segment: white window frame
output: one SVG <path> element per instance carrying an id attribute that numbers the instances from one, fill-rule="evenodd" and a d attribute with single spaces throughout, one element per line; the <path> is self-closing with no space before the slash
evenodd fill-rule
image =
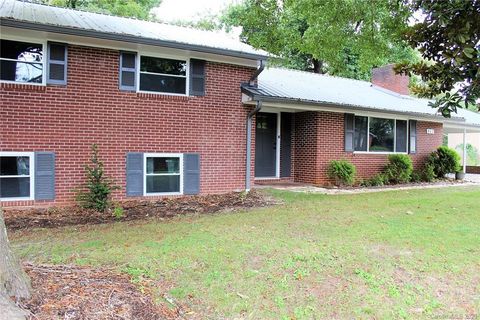
<path id="1" fill-rule="evenodd" d="M 10 175 L 0 176 L 0 178 L 21 178 L 30 177 L 30 197 L 18 197 L 4 198 L 0 198 L 0 201 L 4 202 L 5 201 L 15 201 L 34 200 L 34 189 L 35 181 L 34 152 L 0 152 L 0 157 L 24 157 L 29 156 L 29 166 L 30 170 L 28 176 L 24 175 Z"/>
<path id="2" fill-rule="evenodd" d="M 29 38 L 17 37 L 6 37 L 2 36 L 0 40 L 5 40 L 30 43 L 34 44 L 38 44 L 42 46 L 42 83 L 24 82 L 18 81 L 4 80 L 0 79 L 0 83 L 5 83 L 22 84 L 40 86 L 46 86 L 47 66 L 48 55 L 47 48 L 48 50 L 47 41 L 40 41 L 33 39 Z M 17 59 L 3 58 L 0 57 L 0 60 L 8 61 L 12 61 L 24 63 L 26 62 Z"/>
<path id="3" fill-rule="evenodd" d="M 144 153 L 143 166 L 144 170 L 143 171 L 143 183 L 144 189 L 143 196 L 158 196 L 179 195 L 183 195 L 184 184 L 183 163 L 183 153 Z M 153 193 L 151 192 L 147 192 L 147 158 L 168 158 L 170 157 L 179 158 L 179 174 L 163 173 L 152 174 L 148 174 L 148 176 L 165 176 L 180 175 L 180 188 L 179 192 L 157 192 Z"/>
<path id="4" fill-rule="evenodd" d="M 380 155 L 397 154 L 408 154 L 409 149 L 408 145 L 409 133 L 408 135 L 409 125 L 409 120 L 406 119 L 396 118 L 377 116 L 355 114 L 355 117 L 367 117 L 367 151 L 355 151 L 354 149 L 354 154 L 376 154 Z M 394 147 L 394 151 L 370 151 L 370 119 L 372 118 L 394 120 L 394 143 L 393 141 Z M 406 139 L 407 145 L 407 152 L 396 152 L 397 144 L 396 146 L 397 138 L 397 121 L 407 121 L 407 132 Z M 355 140 L 355 133 L 354 135 L 354 142 Z M 354 145 L 355 147 L 355 142 Z"/>
<path id="5" fill-rule="evenodd" d="M 157 94 L 161 95 L 182 96 L 189 96 L 190 88 L 190 58 L 182 57 L 175 57 L 164 55 L 160 55 L 147 52 L 137 52 L 137 59 L 136 64 L 137 62 L 136 83 L 136 91 L 139 93 Z M 183 94 L 166 92 L 154 91 L 140 90 L 140 76 L 142 73 L 147 74 L 151 74 L 165 76 L 177 77 L 181 78 L 185 78 L 186 84 L 185 89 L 186 87 L 186 92 Z M 159 73 L 147 72 L 141 72 L 141 57 L 149 57 L 153 58 L 174 60 L 181 61 L 186 61 L 186 76 Z"/>

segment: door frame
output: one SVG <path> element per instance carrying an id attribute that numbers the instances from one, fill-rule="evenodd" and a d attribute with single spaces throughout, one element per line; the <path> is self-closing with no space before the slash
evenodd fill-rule
<path id="1" fill-rule="evenodd" d="M 280 154 L 281 138 L 281 111 L 278 111 L 262 110 L 258 113 L 272 113 L 277 114 L 276 129 L 276 157 L 275 172 L 275 176 L 261 177 L 253 177 L 257 180 L 261 180 L 276 179 L 280 178 L 280 158 L 281 152 Z M 257 155 L 257 153 L 255 149 L 255 158 Z M 255 131 L 256 129 L 256 121 L 255 123 Z"/>

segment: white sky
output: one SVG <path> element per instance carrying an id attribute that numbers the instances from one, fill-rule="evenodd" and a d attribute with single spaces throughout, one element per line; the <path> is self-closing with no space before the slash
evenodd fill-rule
<path id="1" fill-rule="evenodd" d="M 219 13 L 231 3 L 238 3 L 240 0 L 162 0 L 162 4 L 158 7 L 151 10 L 161 21 L 169 22 L 181 20 L 190 21 L 198 21 L 201 17 L 214 15 Z"/>

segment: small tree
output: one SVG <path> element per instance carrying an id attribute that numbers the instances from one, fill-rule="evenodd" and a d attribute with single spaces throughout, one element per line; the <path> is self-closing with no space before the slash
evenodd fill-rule
<path id="1" fill-rule="evenodd" d="M 97 144 L 92 145 L 91 165 L 85 165 L 85 169 L 87 181 L 86 182 L 77 193 L 76 199 L 80 206 L 87 209 L 94 209 L 100 212 L 104 212 L 110 205 L 110 196 L 112 192 L 118 188 L 109 177 L 105 176 L 103 163 L 99 158 Z"/>

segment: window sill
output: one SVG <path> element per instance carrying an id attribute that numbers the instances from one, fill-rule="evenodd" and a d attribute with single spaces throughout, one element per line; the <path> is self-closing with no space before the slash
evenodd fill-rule
<path id="1" fill-rule="evenodd" d="M 4 81 L 0 81 L 0 85 L 1 89 L 8 90 L 17 90 L 28 91 L 45 92 L 47 86 L 44 84 L 26 83 L 18 82 Z"/>
<path id="2" fill-rule="evenodd" d="M 145 193 L 144 196 L 146 197 L 150 197 L 167 196 L 180 196 L 184 194 L 180 192 L 166 192 L 164 193 Z"/>
<path id="3" fill-rule="evenodd" d="M 16 198 L 0 198 L 0 202 L 8 202 L 25 201 L 32 201 L 35 199 L 31 197 L 18 197 Z"/>
<path id="4" fill-rule="evenodd" d="M 354 151 L 353 154 L 359 154 L 376 155 L 383 155 L 400 154 L 409 154 L 406 152 L 382 152 L 364 151 Z"/>
<path id="5" fill-rule="evenodd" d="M 176 94 L 172 94 L 156 92 L 141 91 L 137 91 L 136 93 L 137 97 L 142 98 L 144 98 L 154 100 L 166 100 L 181 101 L 185 101 L 189 100 L 190 96 L 186 95 Z"/>

